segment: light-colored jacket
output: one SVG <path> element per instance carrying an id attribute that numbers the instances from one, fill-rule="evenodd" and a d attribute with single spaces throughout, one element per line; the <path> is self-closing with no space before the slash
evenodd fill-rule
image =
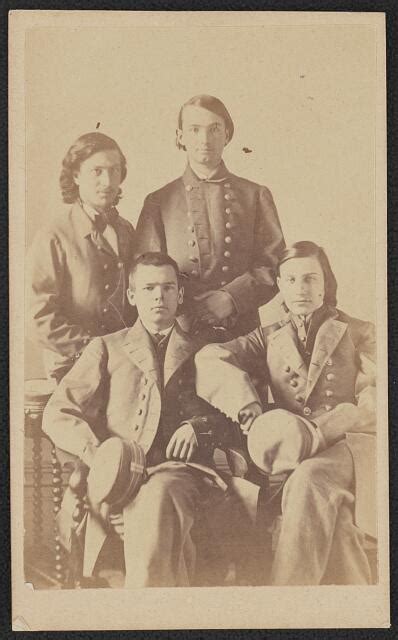
<path id="1" fill-rule="evenodd" d="M 91 338 L 116 331 L 130 325 L 135 320 L 125 294 L 127 284 L 128 264 L 134 253 L 134 229 L 128 221 L 118 216 L 114 225 L 119 247 L 119 256 L 97 230 L 79 203 L 75 203 L 69 211 L 65 211 L 46 227 L 37 232 L 28 254 L 26 275 L 27 287 L 27 303 L 29 324 L 28 335 L 42 346 L 47 375 L 59 380 L 71 367 Z"/>
<path id="2" fill-rule="evenodd" d="M 278 323 L 254 331 L 248 335 L 220 345 L 208 345 L 196 355 L 198 394 L 237 422 L 239 413 L 248 404 L 263 401 L 253 381 L 261 375 L 271 390 L 275 405 L 309 419 L 319 427 L 328 446 L 350 434 L 374 433 L 376 429 L 375 342 L 374 325 L 354 318 L 336 309 L 328 307 L 317 333 L 308 367 L 298 347 L 297 332 L 289 315 Z M 354 438 L 353 452 L 356 470 L 367 468 L 362 456 L 374 459 L 372 448 L 358 446 L 358 440 Z M 368 499 L 360 498 L 360 503 L 366 505 L 373 493 L 375 480 L 374 465 L 368 465 L 369 472 L 367 486 L 357 484 L 355 493 L 364 492 Z M 353 440 L 348 437 L 348 446 Z"/>

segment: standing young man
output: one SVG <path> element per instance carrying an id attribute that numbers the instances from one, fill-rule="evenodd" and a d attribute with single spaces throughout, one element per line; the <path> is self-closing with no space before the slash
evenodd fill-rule
<path id="1" fill-rule="evenodd" d="M 227 420 L 216 410 L 196 395 L 193 357 L 196 351 L 209 341 L 209 331 L 193 334 L 176 319 L 177 309 L 184 299 L 177 264 L 165 254 L 147 253 L 137 259 L 130 272 L 129 301 L 137 307 L 139 317 L 133 327 L 107 336 L 93 339 L 71 371 L 65 376 L 53 395 L 44 413 L 43 429 L 60 449 L 76 456 L 90 468 L 95 461 L 99 445 L 112 436 L 137 443 L 145 453 L 148 477 L 133 500 L 123 505 L 124 509 L 113 515 L 111 521 L 115 527 L 123 527 L 127 587 L 189 585 L 194 577 L 196 549 L 192 533 L 194 526 L 203 516 L 202 507 L 205 502 L 223 503 L 224 493 L 221 480 L 211 467 L 214 447 L 228 440 L 229 426 Z M 98 528 L 98 519 L 89 526 L 95 527 L 95 536 L 87 529 L 86 540 L 91 540 L 91 546 L 86 545 L 84 572 L 89 576 L 93 570 L 100 548 L 111 526 L 106 522 Z M 207 470 L 190 467 L 189 463 L 201 463 Z M 108 473 L 105 460 L 100 482 Z"/>
<path id="2" fill-rule="evenodd" d="M 185 291 L 186 311 L 204 324 L 227 327 L 236 336 L 255 328 L 258 320 L 257 309 L 275 295 L 274 270 L 278 255 L 285 245 L 276 209 L 270 191 L 265 187 L 230 173 L 222 161 L 223 148 L 233 139 L 234 124 L 224 104 L 215 96 L 199 95 L 192 98 L 182 106 L 178 117 L 177 146 L 186 152 L 188 163 L 183 176 L 147 196 L 137 226 L 137 251 L 165 251 L 175 259 L 181 272 L 186 276 Z"/>
<path id="3" fill-rule="evenodd" d="M 286 316 L 282 321 L 221 345 L 208 345 L 196 356 L 198 394 L 241 425 L 248 438 L 248 450 L 256 465 L 268 474 L 290 473 L 282 492 L 282 524 L 271 571 L 271 585 L 314 585 L 322 583 L 367 584 L 370 579 L 369 565 L 362 545 L 363 534 L 354 523 L 353 506 L 361 491 L 361 504 L 365 506 L 374 487 L 355 484 L 355 469 L 366 466 L 365 449 L 352 449 L 345 434 L 375 431 L 375 341 L 373 324 L 349 316 L 336 308 L 337 284 L 326 255 L 314 242 L 296 242 L 283 253 L 278 265 L 278 285 L 284 301 Z M 261 370 L 274 398 L 275 405 L 263 406 L 253 382 L 253 371 Z M 368 481 L 375 474 L 369 469 Z"/>
<path id="4" fill-rule="evenodd" d="M 43 348 L 44 365 L 48 377 L 59 381 L 72 366 L 92 337 L 106 334 L 124 327 L 131 322 L 131 313 L 126 297 L 126 268 L 134 253 L 134 230 L 131 224 L 120 216 L 115 207 L 121 196 L 120 186 L 127 173 L 126 160 L 117 143 L 111 138 L 98 132 L 81 135 L 70 148 L 64 158 L 60 179 L 63 201 L 73 206 L 37 232 L 29 252 L 26 276 L 28 284 L 28 310 L 31 334 Z"/>

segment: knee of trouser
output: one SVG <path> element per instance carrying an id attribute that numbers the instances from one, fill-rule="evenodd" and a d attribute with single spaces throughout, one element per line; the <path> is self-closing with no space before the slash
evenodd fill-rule
<path id="1" fill-rule="evenodd" d="M 168 501 L 175 503 L 182 503 L 191 502 L 198 491 L 188 481 L 184 481 L 184 477 L 175 477 L 174 475 L 165 473 L 159 473 L 150 477 L 148 481 L 143 487 L 145 493 L 146 499 L 150 504 L 161 503 Z"/>
<path id="2" fill-rule="evenodd" d="M 327 492 L 331 484 L 332 480 L 329 476 L 321 460 L 315 458 L 307 459 L 300 463 L 296 469 L 292 473 L 286 482 L 284 490 L 284 494 L 297 492 L 301 497 L 316 492 Z"/>

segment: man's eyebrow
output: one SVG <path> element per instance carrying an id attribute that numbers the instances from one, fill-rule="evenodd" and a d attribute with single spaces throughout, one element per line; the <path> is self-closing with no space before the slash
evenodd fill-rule
<path id="1" fill-rule="evenodd" d="M 194 127 L 203 127 L 214 126 L 216 124 L 222 124 L 219 121 L 215 121 L 207 125 L 196 124 L 192 123 L 187 126 Z"/>
<path id="2" fill-rule="evenodd" d="M 168 285 L 172 284 L 176 285 L 177 283 L 174 281 L 169 281 L 167 282 L 148 282 L 144 283 L 144 286 L 148 286 L 163 285 Z"/>

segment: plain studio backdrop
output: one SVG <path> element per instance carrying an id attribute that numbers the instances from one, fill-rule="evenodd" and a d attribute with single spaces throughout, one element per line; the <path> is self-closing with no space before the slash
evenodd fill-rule
<path id="1" fill-rule="evenodd" d="M 128 170 L 118 211 L 135 225 L 145 196 L 183 173 L 186 154 L 175 147 L 175 132 L 180 105 L 199 92 L 216 95 L 225 103 L 235 123 L 235 136 L 225 150 L 224 160 L 231 172 L 268 186 L 273 194 L 287 243 L 305 239 L 316 241 L 326 249 L 338 281 L 338 307 L 362 319 L 375 319 L 375 162 L 376 72 L 375 35 L 372 26 L 352 25 L 176 27 L 33 28 L 26 35 L 26 242 L 28 247 L 37 229 L 46 224 L 64 208 L 58 185 L 62 158 L 77 136 L 96 129 L 116 139 L 127 158 Z M 25 378 L 43 375 L 40 351 L 28 340 Z"/>

